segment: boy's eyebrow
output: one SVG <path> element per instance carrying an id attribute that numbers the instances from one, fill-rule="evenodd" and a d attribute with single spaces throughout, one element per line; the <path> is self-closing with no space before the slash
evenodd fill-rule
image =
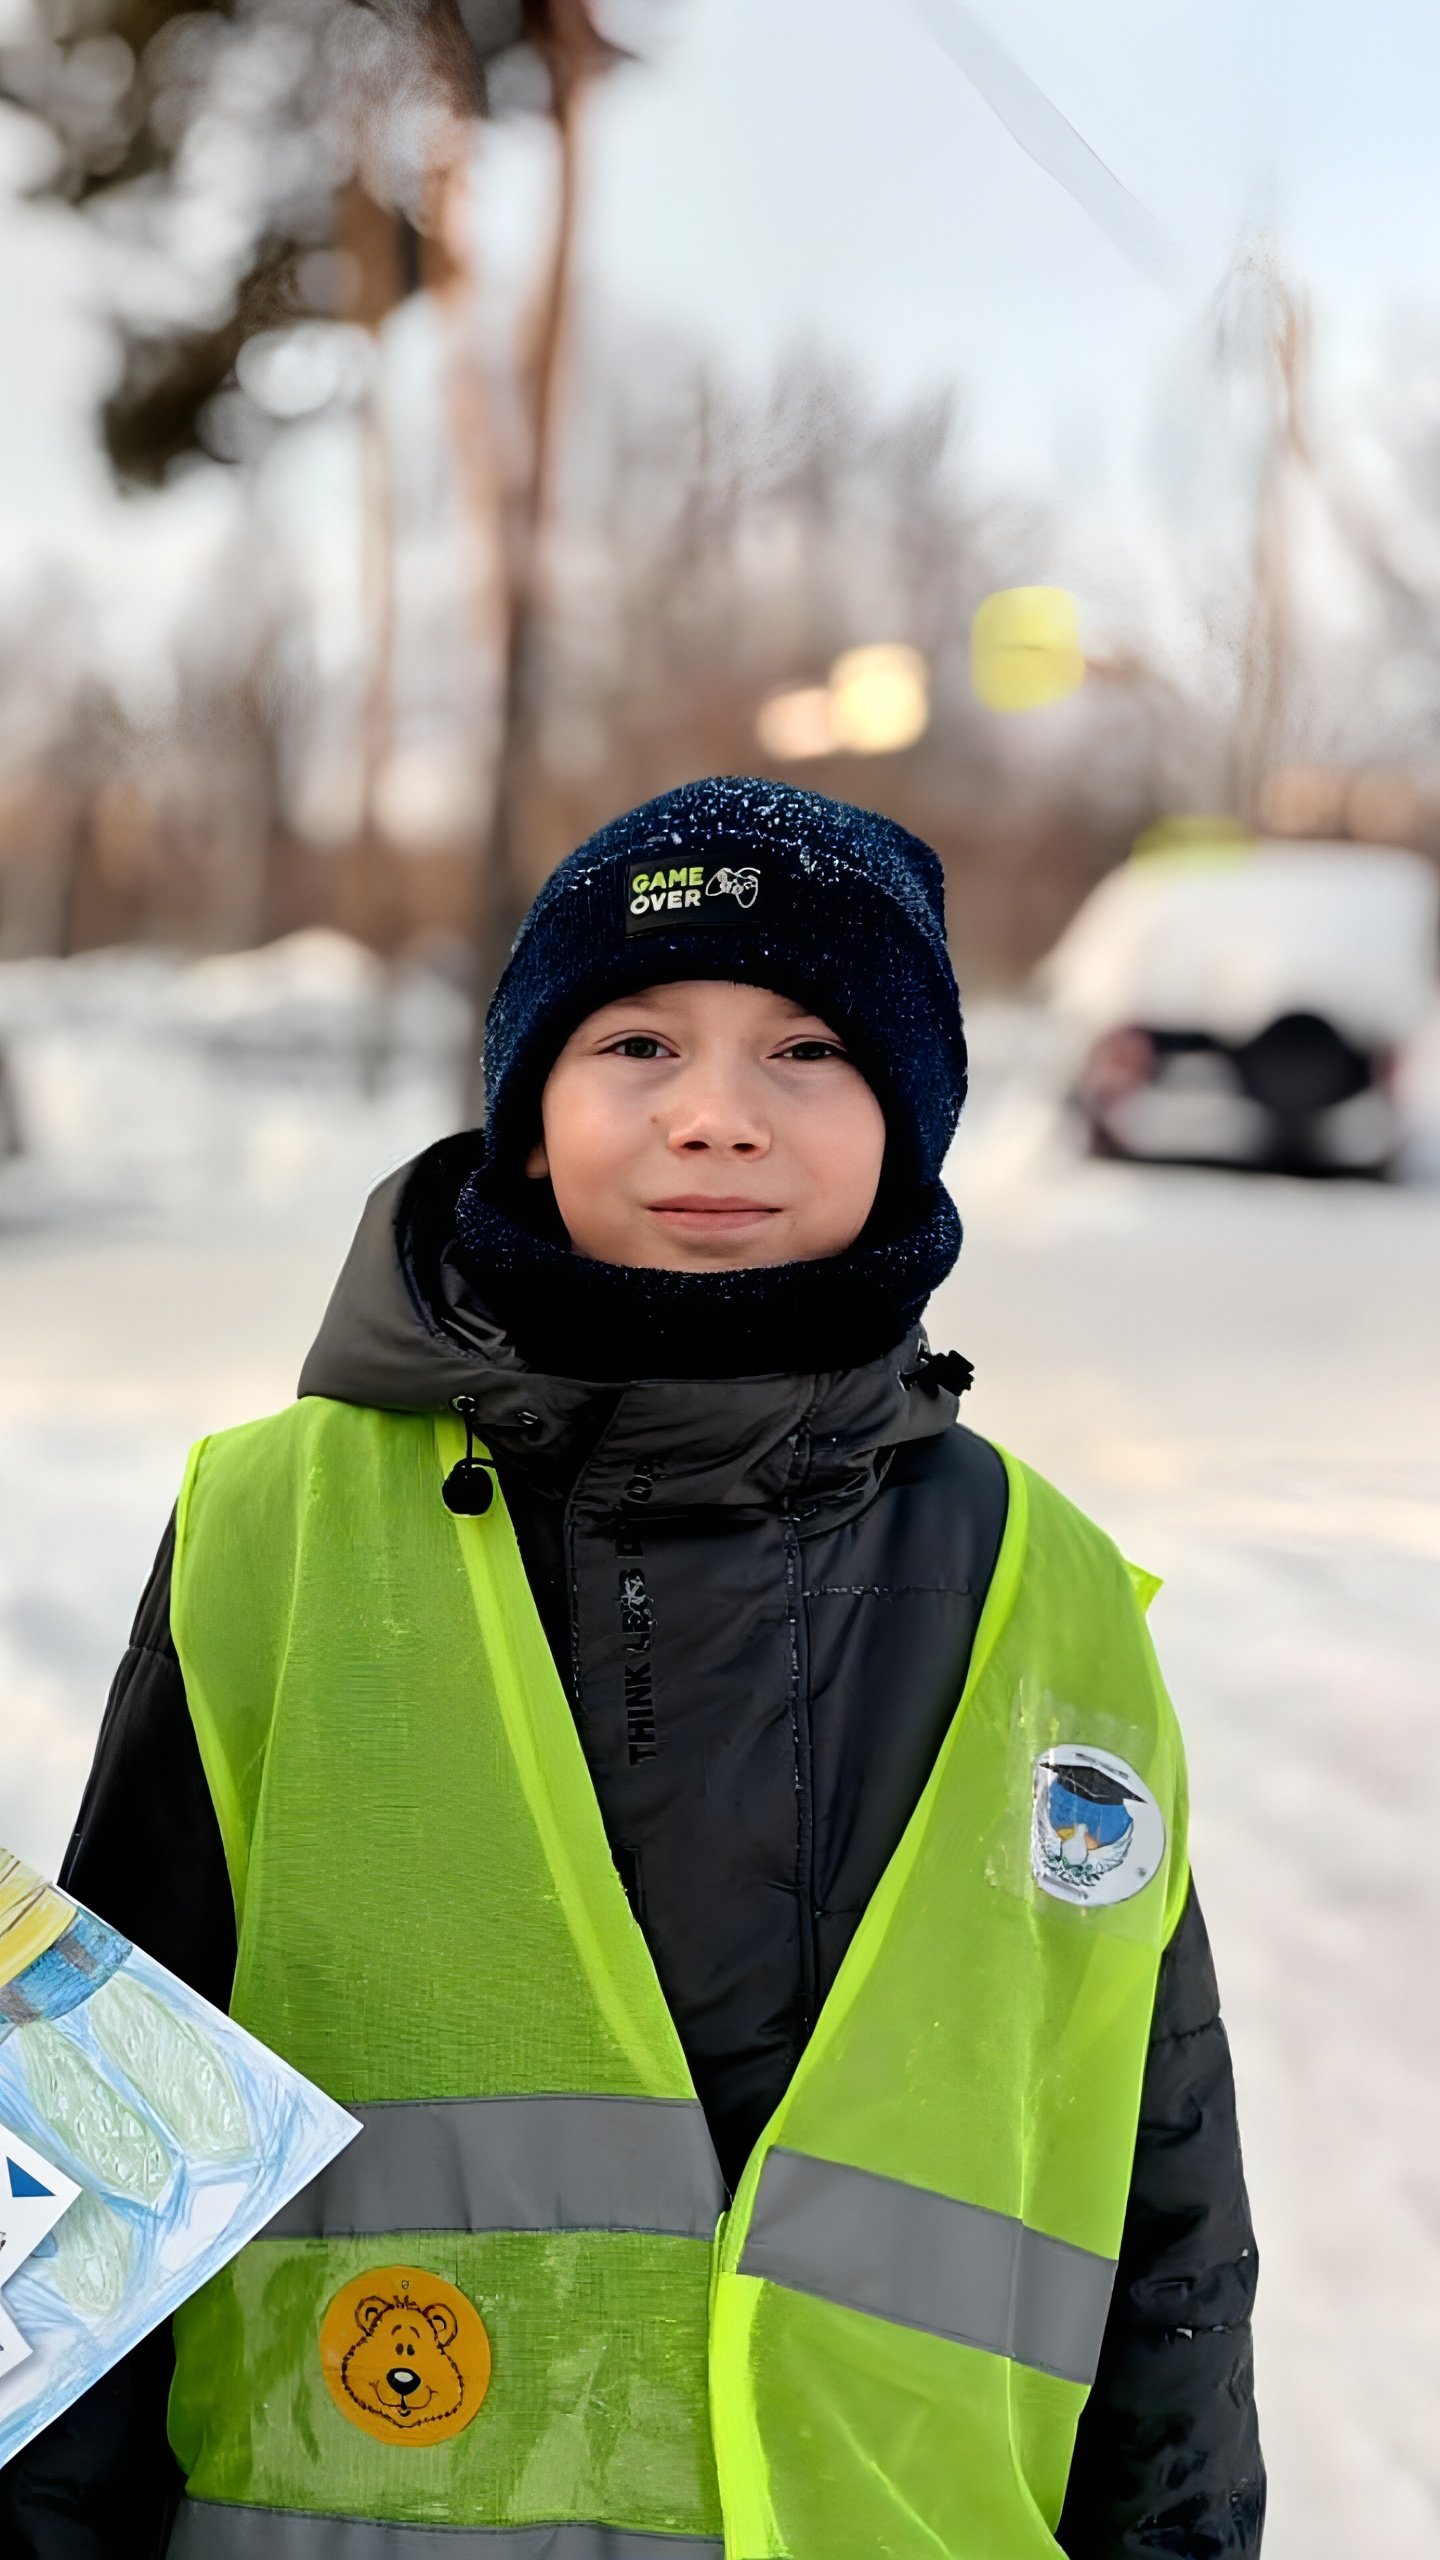
<path id="1" fill-rule="evenodd" d="M 663 984 L 655 987 L 644 987 L 606 999 L 594 1007 L 587 1019 L 598 1019 L 608 1014 L 652 1006 L 662 1008 L 672 1007 L 679 992 L 677 988 Z"/>
<path id="2" fill-rule="evenodd" d="M 641 998 L 628 1002 L 621 1000 L 598 1009 L 576 1028 L 581 1033 L 599 1030 L 610 1031 L 620 1022 L 640 1020 L 646 1014 L 667 1015 L 674 1008 L 647 1007 Z"/>

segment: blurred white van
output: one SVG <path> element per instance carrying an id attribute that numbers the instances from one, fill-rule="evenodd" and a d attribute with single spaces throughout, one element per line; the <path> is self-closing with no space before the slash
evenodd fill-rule
<path id="1" fill-rule="evenodd" d="M 1440 879 L 1423 857 L 1401 849 L 1360 844 L 1258 840 L 1142 853 L 1103 879 L 1042 965 L 1041 983 L 1063 1024 L 1071 1092 L 1095 1153 L 1145 1159 L 1249 1164 L 1283 1169 L 1385 1171 L 1401 1137 L 1393 1085 L 1399 1058 L 1436 1001 Z"/>

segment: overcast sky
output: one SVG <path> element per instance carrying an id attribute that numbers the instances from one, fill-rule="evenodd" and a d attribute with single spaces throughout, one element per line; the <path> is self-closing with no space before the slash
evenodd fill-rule
<path id="1" fill-rule="evenodd" d="M 1440 334 L 1440 8 L 1431 0 L 977 0 L 981 17 L 1176 245 L 1181 279 L 1163 287 L 1138 270 L 1012 139 L 936 38 L 951 0 L 667 0 L 650 14 L 663 32 L 648 61 L 609 80 L 592 110 L 583 270 L 591 311 L 677 322 L 739 368 L 759 372 L 800 339 L 843 350 L 882 393 L 957 379 L 967 390 L 984 475 L 1028 494 L 1093 497 L 1113 520 L 1141 493 L 1161 394 L 1243 226 L 1267 223 L 1317 310 L 1321 378 L 1350 393 L 1407 333 Z M 103 477 L 86 420 L 104 362 L 87 286 L 55 212 L 0 204 L 0 513 L 37 527 L 89 517 L 103 502 Z M 485 141 L 501 187 L 524 142 L 495 128 Z"/>
<path id="2" fill-rule="evenodd" d="M 670 33 L 656 62 L 614 79 L 595 117 L 588 261 L 591 276 L 635 307 L 680 319 L 755 365 L 801 335 L 844 346 L 877 382 L 904 385 L 958 376 L 969 386 L 981 452 L 1008 474 L 1121 478 L 1136 466 L 1159 383 L 1245 224 L 1273 226 L 1294 276 L 1314 295 L 1324 370 L 1344 381 L 1421 311 L 1440 317 L 1440 11 L 1431 0 L 985 0 L 976 11 L 1176 244 L 1182 280 L 1169 291 L 1147 280 L 1019 148 L 931 33 L 948 0 L 671 0 Z"/>

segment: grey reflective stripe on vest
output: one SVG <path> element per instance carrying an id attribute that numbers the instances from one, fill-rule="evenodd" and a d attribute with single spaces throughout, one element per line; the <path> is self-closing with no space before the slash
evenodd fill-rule
<path id="1" fill-rule="evenodd" d="M 355 2105 L 364 2131 L 266 2226 L 261 2238 L 370 2236 L 399 2231 L 474 2231 L 622 2230 L 711 2239 L 726 2198 L 702 2109 L 696 2102 L 587 2096 L 537 2096 Z"/>
<path id="2" fill-rule="evenodd" d="M 766 2158 L 738 2271 L 909 2327 L 933 2332 L 1071 2381 L 1089 2385 L 1096 2370 L 1115 2272 L 1115 2262 L 1055 2239 L 1013 2218 L 892 2179 L 777 2147 Z"/>
<path id="3" fill-rule="evenodd" d="M 167 2549 L 167 2560 L 724 2560 L 722 2539 L 634 2531 L 581 2522 L 492 2527 L 416 2525 L 183 2499 Z"/>

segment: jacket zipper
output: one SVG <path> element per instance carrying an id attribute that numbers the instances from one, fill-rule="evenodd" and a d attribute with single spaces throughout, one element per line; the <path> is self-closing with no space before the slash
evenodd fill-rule
<path id="1" fill-rule="evenodd" d="M 797 1809 L 797 1878 L 802 1986 L 802 2047 L 810 2039 L 818 2014 L 819 1951 L 815 1897 L 815 1835 L 812 1736 L 808 1675 L 808 1650 L 803 1612 L 800 1538 L 793 1517 L 785 1517 L 786 1596 L 790 1651 L 791 1722 L 795 1758 Z"/>

